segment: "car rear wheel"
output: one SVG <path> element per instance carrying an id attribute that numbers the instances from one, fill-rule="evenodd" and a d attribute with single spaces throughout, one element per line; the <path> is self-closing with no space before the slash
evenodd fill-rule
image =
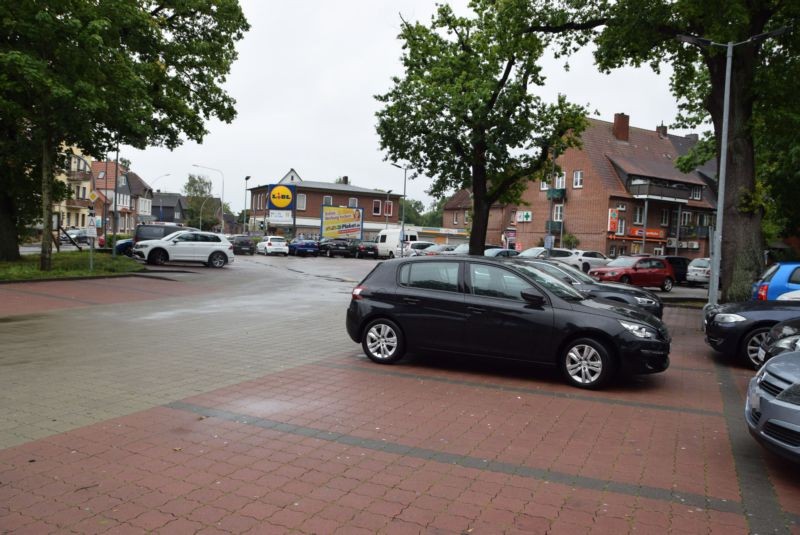
<path id="1" fill-rule="evenodd" d="M 209 259 L 208 264 L 211 267 L 217 268 L 221 268 L 225 265 L 227 260 L 224 254 L 220 252 L 215 252 L 210 255 Z"/>
<path id="2" fill-rule="evenodd" d="M 363 350 L 370 360 L 377 363 L 384 364 L 394 363 L 404 356 L 405 346 L 402 334 L 398 326 L 390 320 L 386 319 L 376 319 L 367 325 L 364 331 L 362 343 Z"/>
<path id="3" fill-rule="evenodd" d="M 581 267 L 581 268 L 584 273 L 588 273 L 589 269 L 590 271 L 590 266 L 588 263 L 584 262 Z"/>
<path id="4" fill-rule="evenodd" d="M 395 256 L 393 252 L 391 250 L 388 255 L 389 259 L 393 259 Z"/>
<path id="5" fill-rule="evenodd" d="M 747 333 L 743 340 L 740 357 L 748 364 L 757 369 L 764 363 L 758 358 L 758 352 L 762 343 L 766 338 L 769 331 L 769 327 L 759 327 Z"/>
<path id="6" fill-rule="evenodd" d="M 630 276 L 626 275 L 624 275 L 620 278 L 620 282 L 625 284 L 629 284 L 631 283 L 631 279 Z"/>
<path id="7" fill-rule="evenodd" d="M 580 338 L 570 342 L 563 351 L 560 363 L 561 370 L 565 378 L 570 385 L 586 389 L 597 389 L 604 385 L 616 371 L 616 364 L 614 359 L 603 344 L 591 338 Z"/>
<path id="8" fill-rule="evenodd" d="M 168 260 L 168 256 L 165 250 L 159 249 L 155 249 L 157 250 L 152 251 L 148 257 L 148 263 L 155 265 L 161 265 L 165 264 Z"/>
<path id="9" fill-rule="evenodd" d="M 672 290 L 673 286 L 673 281 L 670 277 L 666 277 L 663 282 L 661 286 L 662 291 L 666 292 L 670 292 Z"/>

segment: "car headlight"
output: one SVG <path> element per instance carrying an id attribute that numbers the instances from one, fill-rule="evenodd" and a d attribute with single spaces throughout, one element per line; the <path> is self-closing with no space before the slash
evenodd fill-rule
<path id="1" fill-rule="evenodd" d="M 800 351 L 800 336 L 791 336 L 779 340 L 775 342 L 775 346 L 789 351 Z"/>
<path id="2" fill-rule="evenodd" d="M 642 324 L 624 321 L 620 320 L 620 324 L 627 330 L 637 337 L 645 339 L 655 339 L 657 335 L 656 331 Z"/>
<path id="3" fill-rule="evenodd" d="M 746 318 L 740 315 L 732 313 L 721 313 L 714 316 L 713 320 L 714 322 L 724 324 L 741 322 L 746 320 Z"/>
<path id="4" fill-rule="evenodd" d="M 646 305 L 651 306 L 656 304 L 655 300 L 648 298 L 635 296 L 635 299 L 638 305 Z"/>

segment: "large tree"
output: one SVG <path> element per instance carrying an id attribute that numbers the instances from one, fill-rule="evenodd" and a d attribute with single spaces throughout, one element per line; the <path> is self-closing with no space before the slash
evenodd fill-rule
<path id="1" fill-rule="evenodd" d="M 406 162 L 419 173 L 434 179 L 428 192 L 439 198 L 452 189 L 470 188 L 473 195 L 473 213 L 470 254 L 483 254 L 489 211 L 494 202 L 519 202 L 528 182 L 542 176 L 544 169 L 552 170 L 551 155 L 578 144 L 578 136 L 585 127 L 585 110 L 560 98 L 550 105 L 531 93 L 531 88 L 545 83 L 537 62 L 545 49 L 538 35 L 526 31 L 538 15 L 532 5 L 524 0 L 475 0 L 469 5 L 474 12 L 469 16 L 457 16 L 448 5 L 439 6 L 429 25 L 403 22 L 400 37 L 404 42 L 403 66 L 405 76 L 394 78 L 392 90 L 376 98 L 385 105 L 378 113 L 377 130 L 388 160 Z"/>
<path id="2" fill-rule="evenodd" d="M 181 144 L 183 137 L 200 142 L 206 133 L 205 122 L 212 116 L 229 123 L 235 115 L 234 100 L 220 88 L 237 54 L 234 47 L 248 27 L 237 0 L 184 0 L 180 2 L 137 0 L 32 0 L 0 3 L 0 115 L 4 117 L 3 130 L 21 132 L 37 152 L 36 164 L 3 176 L 12 187 L 0 192 L 0 206 L 7 207 L 17 226 L 32 223 L 26 205 L 32 199 L 39 204 L 43 231 L 41 269 L 50 269 L 52 192 L 54 178 L 66 148 L 75 145 L 87 154 L 104 154 L 123 143 L 142 148 L 153 143 L 173 148 Z M 0 232 L 0 259 L 16 257 L 19 232 Z M 12 157 L 13 143 L 2 143 L 2 160 Z M 40 188 L 32 190 L 31 173 L 40 173 Z"/>
<path id="3" fill-rule="evenodd" d="M 191 227 L 195 227 L 201 230 L 214 228 L 216 226 L 220 225 L 219 210 L 219 203 L 212 195 L 212 181 L 206 177 L 190 174 L 183 188 L 183 193 L 189 203 L 187 208 L 188 214 L 187 225 Z"/>

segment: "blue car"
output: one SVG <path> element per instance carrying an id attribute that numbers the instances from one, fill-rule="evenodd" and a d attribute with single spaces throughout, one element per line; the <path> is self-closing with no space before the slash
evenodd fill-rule
<path id="1" fill-rule="evenodd" d="M 778 262 L 768 267 L 759 280 L 752 284 L 752 299 L 757 300 L 776 300 L 783 294 L 794 291 L 800 290 L 800 262 Z"/>
<path id="2" fill-rule="evenodd" d="M 297 238 L 290 242 L 288 246 L 289 250 L 289 255 L 300 256 L 319 256 L 319 246 L 317 241 Z"/>

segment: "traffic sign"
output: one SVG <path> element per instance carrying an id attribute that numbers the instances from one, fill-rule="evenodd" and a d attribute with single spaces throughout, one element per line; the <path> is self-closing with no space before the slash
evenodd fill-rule
<path id="1" fill-rule="evenodd" d="M 533 215 L 531 211 L 517 211 L 516 214 L 516 221 L 519 222 L 528 222 L 532 221 L 532 219 Z"/>
<path id="2" fill-rule="evenodd" d="M 92 202 L 93 203 L 99 198 L 98 194 L 94 191 L 93 191 L 89 193 L 89 198 Z"/>

